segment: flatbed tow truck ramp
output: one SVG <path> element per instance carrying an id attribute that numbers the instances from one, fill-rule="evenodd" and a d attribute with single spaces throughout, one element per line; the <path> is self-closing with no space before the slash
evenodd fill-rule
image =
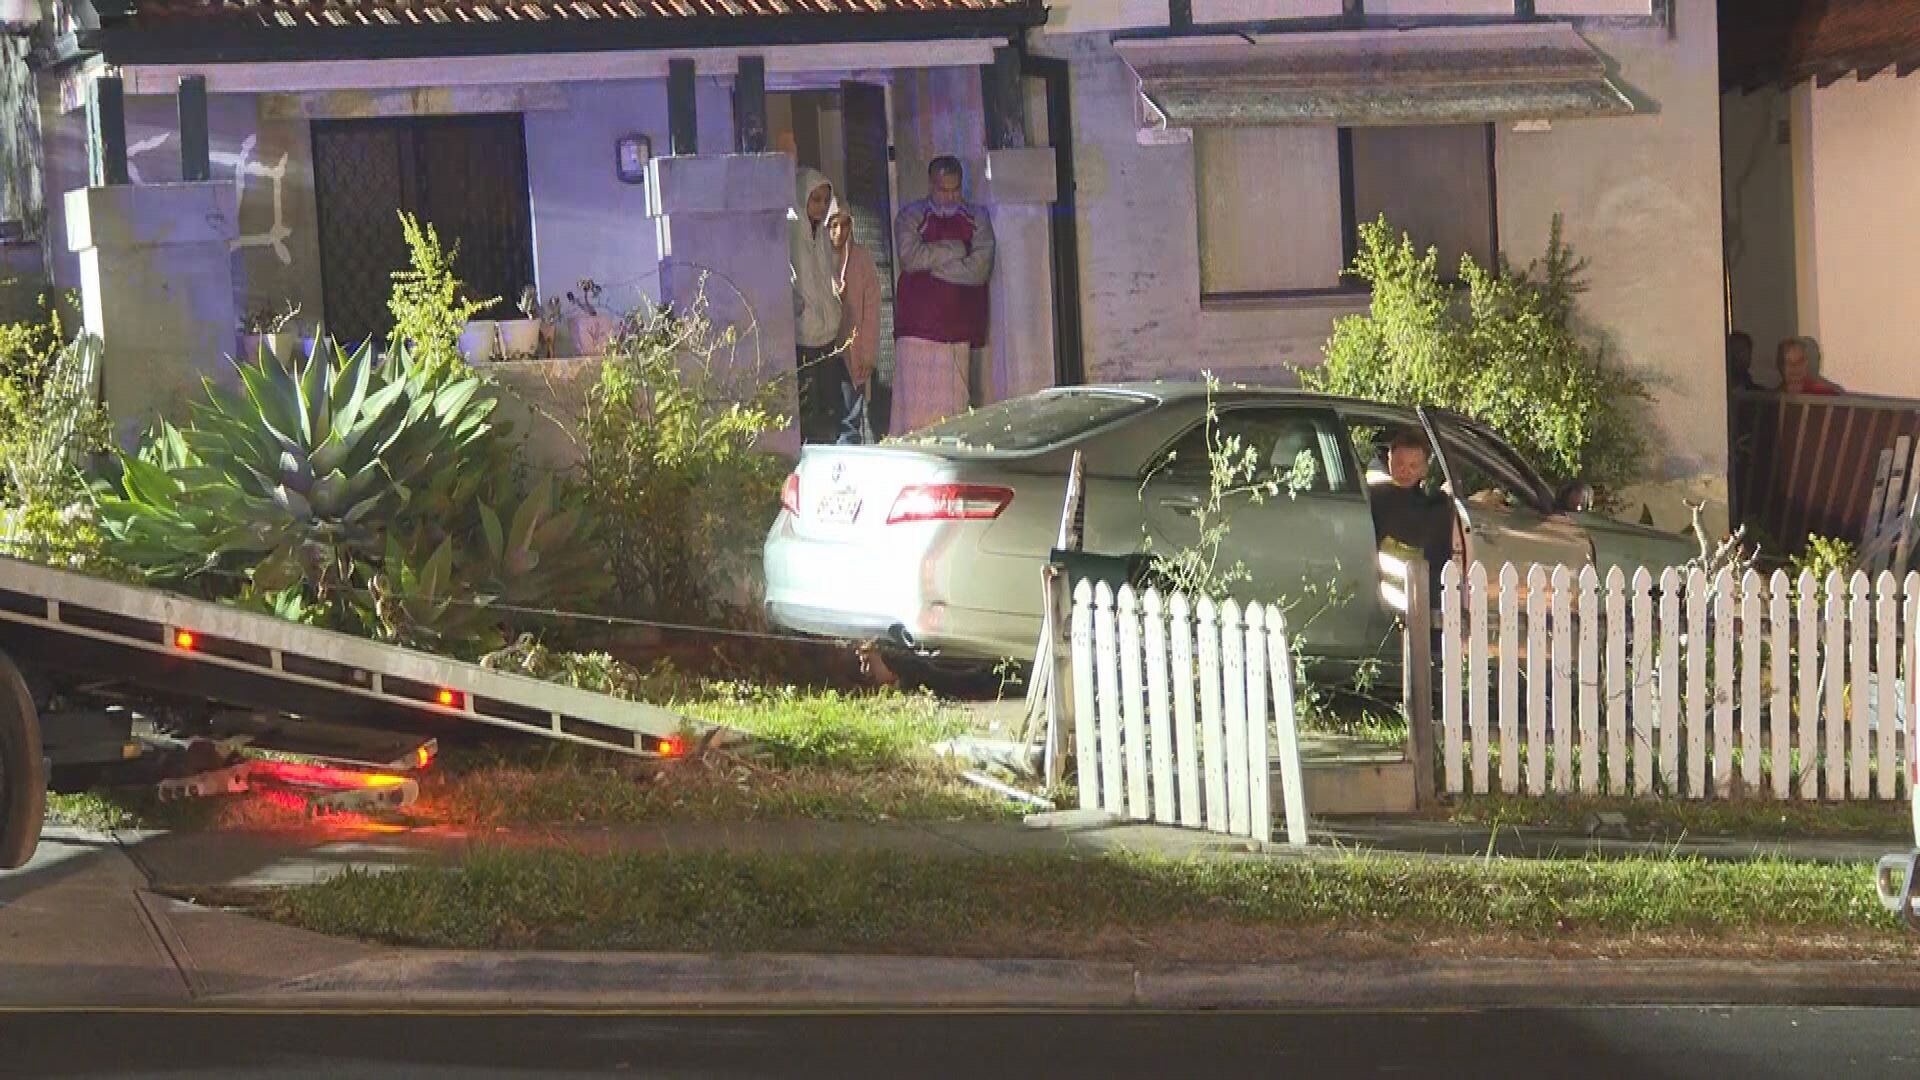
<path id="1" fill-rule="evenodd" d="M 643 757 L 671 757 L 683 752 L 686 734 L 700 725 L 664 708 L 507 673 L 146 587 L 126 585 L 0 555 L 0 869 L 22 865 L 36 847 L 50 769 L 75 766 L 110 767 L 135 755 L 131 729 L 136 711 L 204 716 L 227 711 L 283 718 L 275 730 L 358 728 L 417 736 L 423 749 L 437 736 L 481 725 Z"/>

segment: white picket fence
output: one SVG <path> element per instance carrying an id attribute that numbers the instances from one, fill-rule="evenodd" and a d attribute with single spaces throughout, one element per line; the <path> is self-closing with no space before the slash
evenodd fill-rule
<path id="1" fill-rule="evenodd" d="M 1081 582 L 1074 589 L 1070 631 L 1075 752 L 1081 806 L 1119 816 L 1271 841 L 1273 820 L 1270 779 L 1275 765 L 1279 768 L 1289 844 L 1307 842 L 1307 820 L 1294 715 L 1292 669 L 1284 617 L 1277 607 L 1202 599 L 1196 606 L 1180 593 L 1169 596 Z"/>
<path id="2" fill-rule="evenodd" d="M 1701 571 L 1636 572 L 1630 581 L 1616 567 L 1602 581 L 1593 570 L 1503 567 L 1493 580 L 1477 562 L 1463 575 L 1456 561 L 1442 577 L 1440 720 L 1445 791 L 1456 793 L 1671 795 L 1692 798 L 1897 799 L 1912 782 L 1913 673 L 1920 654 L 1920 573 L 1905 578 L 1831 575 L 1823 589 L 1812 574 L 1707 578 Z"/>

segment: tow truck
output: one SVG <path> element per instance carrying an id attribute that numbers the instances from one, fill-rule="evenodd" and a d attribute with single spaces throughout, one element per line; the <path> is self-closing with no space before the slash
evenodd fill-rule
<path id="1" fill-rule="evenodd" d="M 118 776 L 152 777 L 166 798 L 270 788 L 294 794 L 313 812 L 409 802 L 418 789 L 414 776 L 432 760 L 440 737 L 478 725 L 644 757 L 678 757 L 694 724 L 670 710 L 292 622 L 230 606 L 0 555 L 0 870 L 24 865 L 37 845 L 49 789 Z M 241 745 L 314 757 L 318 763 L 258 756 L 230 757 L 208 747 Z"/>

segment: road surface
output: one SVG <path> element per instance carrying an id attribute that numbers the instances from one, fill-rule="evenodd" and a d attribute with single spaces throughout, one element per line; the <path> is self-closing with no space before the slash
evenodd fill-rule
<path id="1" fill-rule="evenodd" d="M 1920 1077 L 1920 1009 L 1652 1008 L 1617 1009 L 1284 1013 L 539 1014 L 284 1014 L 129 1012 L 0 1012 L 0 1076 L 57 1077 L 334 1078 L 356 1076 L 461 1077 L 632 1075 L 664 1077 L 952 1078 L 1373 1076 L 1721 1078 L 1826 1077 L 1860 1080 Z"/>

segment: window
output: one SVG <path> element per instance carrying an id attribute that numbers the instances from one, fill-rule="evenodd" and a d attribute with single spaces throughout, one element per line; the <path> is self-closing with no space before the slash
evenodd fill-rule
<path id="1" fill-rule="evenodd" d="M 1016 452 L 1033 451 L 1067 442 L 1106 424 L 1147 410 L 1152 401 L 1138 395 L 1086 390 L 1067 390 L 1012 399 L 944 420 L 915 433 L 914 438 L 958 447 Z"/>
<path id="2" fill-rule="evenodd" d="M 1408 232 L 1419 246 L 1438 246 L 1442 276 L 1451 279 L 1463 252 L 1490 266 L 1497 247 L 1492 125 L 1474 124 L 1382 128 L 1262 127 L 1200 129 L 1195 134 L 1197 221 L 1202 299 L 1227 299 L 1320 293 L 1355 287 L 1343 275 L 1357 246 L 1357 225 L 1385 215 L 1394 227 Z"/>
<path id="3" fill-rule="evenodd" d="M 1178 439 L 1155 471 L 1178 483 L 1207 484 L 1210 469 L 1209 434 L 1215 447 L 1241 447 L 1253 450 L 1256 481 L 1278 477 L 1283 489 L 1300 494 L 1358 494 L 1359 483 L 1343 450 L 1334 419 L 1329 415 L 1301 409 L 1223 409 L 1211 431 L 1203 422 Z"/>

